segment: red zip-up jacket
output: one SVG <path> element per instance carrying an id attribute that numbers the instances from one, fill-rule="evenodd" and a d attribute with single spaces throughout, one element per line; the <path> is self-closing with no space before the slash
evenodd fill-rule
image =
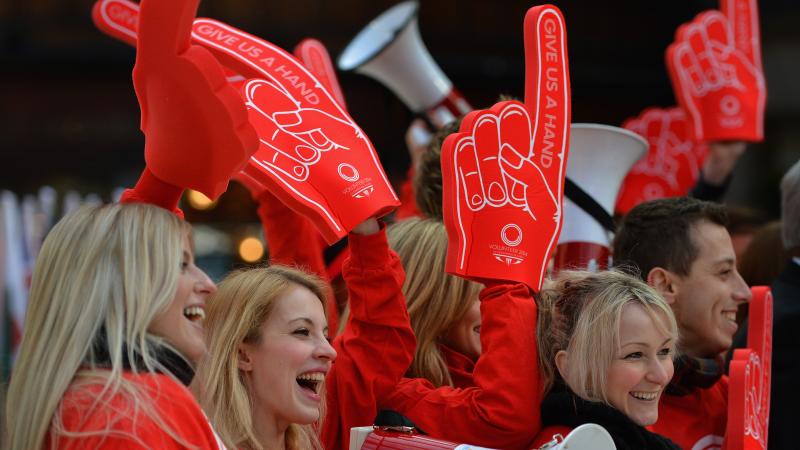
<path id="1" fill-rule="evenodd" d="M 728 396 L 728 376 L 723 376 L 719 381 L 709 388 L 705 389 L 695 388 L 692 393 L 682 396 L 663 394 L 659 406 L 659 417 L 655 424 L 647 428 L 651 431 L 667 437 L 685 449 L 690 450 L 721 447 L 727 424 Z"/>
<path id="2" fill-rule="evenodd" d="M 348 449 L 350 428 L 357 426 L 367 426 L 372 424 L 378 412 L 378 404 L 393 391 L 411 364 L 416 346 L 416 339 L 411 328 L 402 289 L 405 275 L 397 255 L 389 248 L 384 225 L 379 233 L 371 235 L 349 234 L 350 257 L 343 265 L 343 275 L 348 289 L 350 309 L 350 315 L 343 333 L 334 341 L 337 357 L 326 379 L 327 411 L 321 434 L 323 444 L 327 450 L 343 450 Z"/>
<path id="3" fill-rule="evenodd" d="M 400 412 L 431 437 L 501 449 L 527 449 L 539 431 L 541 425 L 540 414 L 541 391 L 536 342 L 537 307 L 526 285 L 495 283 L 480 293 L 482 322 L 481 335 L 482 354 L 474 366 L 471 385 L 462 387 L 434 387 L 427 379 L 405 377 L 380 407 Z"/>
<path id="4" fill-rule="evenodd" d="M 213 431 L 211 425 L 188 389 L 177 381 L 165 375 L 149 373 L 135 374 L 126 371 L 122 377 L 137 386 L 172 433 L 174 437 L 167 432 L 139 405 L 134 404 L 129 393 L 121 393 L 97 401 L 103 389 L 102 383 L 94 383 L 77 387 L 73 384 L 65 393 L 58 411 L 64 427 L 67 432 L 90 434 L 82 436 L 69 436 L 59 435 L 54 443 L 49 435 L 43 448 L 48 449 L 53 445 L 60 450 L 83 449 L 111 450 L 118 449 L 177 449 L 195 448 L 205 450 L 213 450 L 224 448 Z"/>

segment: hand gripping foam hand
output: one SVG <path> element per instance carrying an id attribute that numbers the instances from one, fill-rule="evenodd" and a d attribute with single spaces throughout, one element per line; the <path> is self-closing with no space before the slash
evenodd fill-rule
<path id="1" fill-rule="evenodd" d="M 443 145 L 442 157 L 444 220 L 449 236 L 446 269 L 450 273 L 475 280 L 497 279 L 521 282 L 539 291 L 550 256 L 557 242 L 562 222 L 561 217 L 564 179 L 567 160 L 570 117 L 570 98 L 565 25 L 560 10 L 551 4 L 531 8 L 526 15 L 524 25 L 526 64 L 526 87 L 525 104 L 514 101 L 501 102 L 488 110 L 472 111 L 463 121 L 459 132 L 448 136 Z"/>
<path id="2" fill-rule="evenodd" d="M 692 22 L 683 25 L 677 30 L 675 42 L 668 47 L 666 58 L 671 80 L 679 103 L 689 117 L 695 140 L 707 142 L 733 140 L 757 142 L 763 140 L 763 127 L 766 87 L 761 61 L 757 0 L 722 0 L 722 11 L 712 10 L 701 13 Z"/>
<path id="3" fill-rule="evenodd" d="M 625 121 L 623 127 L 644 137 L 649 143 L 649 152 L 633 166 L 623 181 L 616 203 L 615 211 L 620 214 L 624 214 L 640 203 L 655 199 L 688 195 L 689 191 L 696 183 L 708 151 L 708 145 L 701 142 L 695 142 L 691 136 L 686 116 L 682 109 L 674 107 L 666 109 L 656 108 L 648 108 L 637 117 Z"/>
<path id="4" fill-rule="evenodd" d="M 289 54 L 274 45 L 222 23 L 208 19 L 196 19 L 193 26 L 192 41 L 212 51 L 224 65 L 232 83 L 241 76 L 266 79 L 268 83 L 255 83 L 249 91 L 263 101 L 271 101 L 264 87 L 274 87 L 276 103 L 252 109 L 250 116 L 264 127 L 259 133 L 262 139 L 259 153 L 262 157 L 253 156 L 245 168 L 250 177 L 270 188 L 281 200 L 313 220 L 327 241 L 331 244 L 345 235 L 354 226 L 370 216 L 386 214 L 399 203 L 381 167 L 372 144 L 324 86 L 334 87 L 335 78 L 326 73 L 321 81 Z M 100 29 L 117 38 L 127 42 L 136 34 L 135 24 L 138 11 L 135 4 L 124 0 L 100 0 L 95 6 L 93 17 Z M 294 124 L 292 117 L 304 117 Z"/>
<path id="5" fill-rule="evenodd" d="M 192 22 L 195 17 L 199 0 L 143 0 L 141 6 L 138 29 L 136 63 L 133 72 L 134 87 L 141 107 L 141 128 L 145 135 L 145 158 L 147 167 L 135 190 L 126 196 L 130 198 L 143 191 L 152 191 L 146 185 L 165 183 L 174 187 L 195 189 L 214 199 L 226 190 L 230 177 L 243 167 L 258 145 L 257 135 L 249 122 L 242 98 L 226 81 L 220 64 L 208 50 L 190 43 Z"/>

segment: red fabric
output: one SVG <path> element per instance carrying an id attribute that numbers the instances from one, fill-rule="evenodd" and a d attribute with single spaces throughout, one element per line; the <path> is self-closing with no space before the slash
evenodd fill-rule
<path id="1" fill-rule="evenodd" d="M 323 253 L 326 244 L 312 222 L 287 206 L 265 188 L 257 196 L 258 207 L 257 211 L 260 218 L 272 263 L 299 267 L 324 279 L 330 281 L 323 257 Z M 329 290 L 327 300 L 329 333 L 333 338 L 338 328 L 338 311 L 333 292 Z"/>
<path id="2" fill-rule="evenodd" d="M 342 335 L 333 342 L 338 356 L 326 380 L 327 398 L 327 414 L 322 430 L 322 440 L 327 450 L 349 449 L 350 427 L 367 426 L 373 423 L 378 411 L 378 404 L 391 393 L 408 368 L 413 358 L 416 342 L 410 323 L 402 290 L 405 275 L 397 255 L 389 249 L 384 228 L 378 233 L 371 235 L 349 234 L 350 258 L 344 263 L 343 276 L 348 288 L 350 307 L 350 317 Z"/>
<path id="3" fill-rule="evenodd" d="M 100 383 L 77 387 L 73 386 L 68 389 L 62 400 L 60 414 L 65 429 L 71 432 L 91 433 L 95 431 L 104 433 L 99 436 L 75 437 L 58 437 L 55 447 L 62 450 L 75 449 L 182 449 L 194 447 L 200 449 L 218 449 L 217 439 L 206 417 L 187 388 L 168 376 L 155 374 L 139 374 L 125 373 L 123 377 L 137 386 L 145 396 L 153 401 L 153 407 L 167 426 L 185 443 L 180 443 L 170 436 L 149 416 L 141 408 L 137 410 L 127 394 L 118 394 L 99 402 L 97 398 L 103 387 Z M 48 436 L 44 448 L 50 448 L 52 436 Z"/>
<path id="4" fill-rule="evenodd" d="M 724 377 L 709 389 L 697 389 L 689 395 L 683 396 L 662 395 L 659 407 L 659 418 L 657 423 L 647 428 L 651 431 L 667 437 L 685 449 L 692 449 L 702 440 L 703 442 L 699 448 L 706 449 L 716 439 L 720 445 L 726 429 L 728 405 L 728 378 Z"/>
<path id="5" fill-rule="evenodd" d="M 396 219 L 400 220 L 415 217 L 422 217 L 423 215 L 417 207 L 415 191 L 413 183 L 414 172 L 414 168 L 412 165 L 408 170 L 406 178 L 401 185 L 400 190 L 400 199 L 401 205 L 396 209 L 395 214 Z"/>
<path id="6" fill-rule="evenodd" d="M 120 199 L 120 203 L 146 203 L 161 207 L 170 211 L 184 219 L 183 211 L 177 207 L 184 189 L 165 182 L 155 177 L 146 166 L 133 189 L 126 189 L 123 193 Z"/>
<path id="7" fill-rule="evenodd" d="M 141 111 L 141 128 L 145 135 L 145 158 L 149 169 L 160 179 L 173 185 L 196 189 L 212 199 L 218 198 L 226 189 L 231 176 L 242 168 L 252 154 L 257 150 L 259 141 L 255 129 L 250 125 L 244 102 L 235 89 L 226 82 L 222 67 L 206 48 L 191 44 L 192 24 L 196 14 L 199 0 L 141 0 L 139 12 L 136 61 L 133 71 L 133 81 Z"/>
<path id="8" fill-rule="evenodd" d="M 483 290 L 480 295 L 482 320 L 481 333 L 482 354 L 475 365 L 472 385 L 464 388 L 443 387 L 435 388 L 428 380 L 405 378 L 381 406 L 401 413 L 432 437 L 451 441 L 502 449 L 526 449 L 539 431 L 541 394 L 535 333 L 537 310 L 529 289 L 524 284 L 500 284 Z"/>
<path id="9" fill-rule="evenodd" d="M 439 348 L 443 356 L 454 387 L 459 388 L 466 388 L 474 386 L 474 380 L 473 375 L 475 366 L 475 362 L 468 357 L 441 344 Z"/>
<path id="10" fill-rule="evenodd" d="M 560 434 L 564 439 L 573 429 L 569 427 L 561 425 L 554 425 L 543 428 L 537 436 L 532 445 L 530 449 L 537 449 L 549 442 L 551 442 L 553 438 L 556 434 Z"/>

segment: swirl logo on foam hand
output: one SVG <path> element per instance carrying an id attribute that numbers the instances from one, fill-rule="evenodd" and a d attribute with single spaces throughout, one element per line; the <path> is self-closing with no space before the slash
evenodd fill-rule
<path id="1" fill-rule="evenodd" d="M 342 179 L 349 182 L 353 182 L 358 181 L 359 177 L 359 173 L 356 168 L 349 164 L 345 163 L 341 163 L 337 168 L 337 172 Z M 348 174 L 344 172 L 350 172 Z"/>
<path id="2" fill-rule="evenodd" d="M 522 230 L 518 225 L 514 224 L 507 224 L 502 228 L 501 233 L 501 238 L 505 244 L 511 247 L 516 247 L 521 243 L 522 239 Z M 509 230 L 512 230 L 512 237 L 515 233 L 516 237 L 511 240 L 509 237 Z"/>

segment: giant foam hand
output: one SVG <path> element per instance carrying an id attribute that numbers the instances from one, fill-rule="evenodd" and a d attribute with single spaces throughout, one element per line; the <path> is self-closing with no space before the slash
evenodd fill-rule
<path id="1" fill-rule="evenodd" d="M 751 288 L 753 295 L 750 304 L 749 329 L 746 349 L 736 349 L 730 365 L 729 376 L 728 423 L 726 427 L 725 450 L 766 450 L 768 446 L 769 414 L 770 410 L 772 336 L 773 318 L 773 301 L 770 288 L 766 286 L 756 286 Z"/>
<path id="2" fill-rule="evenodd" d="M 292 56 L 274 45 L 222 23 L 208 19 L 197 19 L 194 24 L 193 38 L 208 48 L 230 69 L 252 80 L 244 84 L 243 92 L 249 111 L 249 116 L 260 137 L 260 147 L 245 169 L 248 174 L 265 185 L 285 203 L 311 219 L 329 243 L 335 242 L 355 226 L 370 217 L 384 215 L 400 204 L 383 171 L 372 144 L 345 110 L 312 74 Z"/>
<path id="3" fill-rule="evenodd" d="M 667 50 L 666 58 L 671 80 L 679 103 L 689 117 L 695 139 L 701 141 L 723 141 L 730 140 L 763 141 L 763 126 L 766 86 L 761 63 L 757 0 L 722 0 L 722 11 L 712 10 L 701 13 L 691 22 L 678 28 L 675 41 Z"/>
<path id="4" fill-rule="evenodd" d="M 554 5 L 532 7 L 526 15 L 524 25 L 526 61 L 526 102 L 502 102 L 487 110 L 474 111 L 464 118 L 459 133 L 450 134 L 443 144 L 442 153 L 444 220 L 449 238 L 446 270 L 450 273 L 480 281 L 490 279 L 523 282 L 536 291 L 540 289 L 550 255 L 555 247 L 561 227 L 563 184 L 567 160 L 570 117 L 570 97 L 565 28 L 563 17 Z"/>
<path id="5" fill-rule="evenodd" d="M 257 148 L 257 136 L 248 119 L 244 103 L 236 90 L 227 84 L 221 65 L 208 50 L 190 43 L 192 22 L 195 17 L 199 0 L 143 0 L 140 6 L 136 59 L 133 75 L 134 86 L 141 109 L 141 128 L 145 135 L 145 158 L 148 170 L 158 179 L 171 185 L 195 189 L 214 199 L 226 190 L 230 177 L 240 169 Z"/>
<path id="6" fill-rule="evenodd" d="M 644 137 L 649 143 L 649 152 L 633 166 L 624 180 L 618 196 L 615 211 L 623 215 L 639 203 L 660 198 L 685 196 L 697 181 L 703 163 L 708 152 L 708 144 L 693 141 L 685 113 L 679 108 L 648 108 L 637 117 L 625 121 L 623 127 Z"/>

